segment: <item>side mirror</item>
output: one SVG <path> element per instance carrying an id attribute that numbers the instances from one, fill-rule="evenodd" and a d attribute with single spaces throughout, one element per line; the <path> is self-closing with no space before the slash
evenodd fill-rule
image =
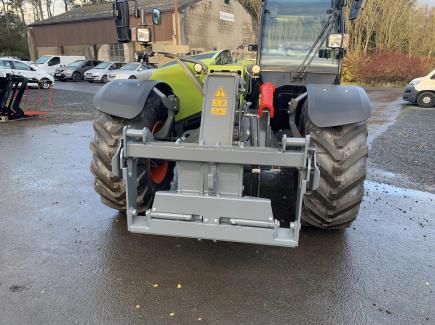
<path id="1" fill-rule="evenodd" d="M 161 25 L 161 11 L 158 9 L 154 8 L 152 12 L 152 16 L 153 24 L 156 25 Z"/>
<path id="2" fill-rule="evenodd" d="M 253 52 L 257 52 L 258 50 L 258 45 L 256 44 L 252 44 L 248 45 L 248 51 Z"/>
<path id="3" fill-rule="evenodd" d="M 116 29 L 118 41 L 122 43 L 127 43 L 131 41 L 130 18 L 129 11 L 129 7 L 128 0 L 116 0 L 113 4 L 113 14 L 115 22 Z"/>
<path id="4" fill-rule="evenodd" d="M 352 21 L 358 18 L 362 10 L 365 7 L 367 0 L 354 0 L 354 1 L 351 8 L 350 7 L 350 11 L 348 19 L 351 21 Z"/>

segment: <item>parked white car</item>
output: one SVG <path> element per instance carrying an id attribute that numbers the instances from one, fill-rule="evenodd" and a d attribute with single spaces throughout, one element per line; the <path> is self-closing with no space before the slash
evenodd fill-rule
<path id="1" fill-rule="evenodd" d="M 117 70 L 121 68 L 125 65 L 125 63 L 117 62 L 103 62 L 98 65 L 92 69 L 88 70 L 84 75 L 84 79 L 90 82 L 92 82 L 97 81 L 105 83 L 109 81 L 108 78 L 108 74 L 114 70 Z"/>
<path id="2" fill-rule="evenodd" d="M 0 57 L 0 59 L 11 59 L 20 61 L 28 65 L 32 66 L 33 64 L 33 62 L 29 60 L 20 58 L 21 57 L 5 56 L 4 57 Z"/>
<path id="3" fill-rule="evenodd" d="M 56 69 L 60 67 L 66 66 L 77 60 L 86 60 L 86 56 L 61 56 L 49 55 L 45 55 L 40 57 L 34 62 L 32 66 L 38 70 L 45 71 L 52 75 L 54 75 Z"/>
<path id="4" fill-rule="evenodd" d="M 54 85 L 54 77 L 45 71 L 38 70 L 27 64 L 21 61 L 14 59 L 4 58 L 0 60 L 0 76 L 6 76 L 6 74 L 11 74 L 26 77 L 29 85 L 36 85 L 40 88 L 49 89 L 51 85 Z"/>
<path id="5" fill-rule="evenodd" d="M 121 68 L 117 70 L 114 70 L 108 74 L 109 81 L 123 79 L 131 79 L 148 80 L 152 72 L 153 67 L 149 66 L 145 64 L 134 62 L 136 63 L 129 63 L 125 65 Z"/>

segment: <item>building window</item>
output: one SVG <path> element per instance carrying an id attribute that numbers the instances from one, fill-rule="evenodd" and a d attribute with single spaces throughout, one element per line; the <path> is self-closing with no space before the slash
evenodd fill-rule
<path id="1" fill-rule="evenodd" d="M 125 60 L 124 45 L 121 43 L 116 43 L 114 44 L 110 44 L 110 50 L 109 54 L 110 58 L 110 61 L 113 61 L 124 62 Z"/>

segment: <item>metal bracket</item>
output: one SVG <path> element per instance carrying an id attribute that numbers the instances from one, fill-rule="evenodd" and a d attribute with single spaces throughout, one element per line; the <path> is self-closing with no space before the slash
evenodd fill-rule
<path id="1" fill-rule="evenodd" d="M 112 158 L 112 175 L 118 177 L 122 177 L 122 170 L 124 158 L 123 139 L 121 142 L 117 149 L 117 150 L 115 154 Z"/>
<path id="2" fill-rule="evenodd" d="M 309 152 L 311 154 L 309 158 L 310 160 L 309 173 L 310 173 L 307 185 L 307 194 L 310 194 L 319 187 L 320 183 L 320 170 L 317 163 L 316 153 L 316 149 L 310 147 Z"/>
<path id="3" fill-rule="evenodd" d="M 180 101 L 178 97 L 174 94 L 167 96 L 157 88 L 153 88 L 153 90 L 160 98 L 164 107 L 168 110 L 168 115 L 166 120 L 163 126 L 154 136 L 157 140 L 163 140 L 167 139 L 175 121 L 175 117 L 179 110 L 180 106 Z"/>

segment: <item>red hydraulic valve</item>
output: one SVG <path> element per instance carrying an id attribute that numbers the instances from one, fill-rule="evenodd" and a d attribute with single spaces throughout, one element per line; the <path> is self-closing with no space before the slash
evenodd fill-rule
<path id="1" fill-rule="evenodd" d="M 273 106 L 274 101 L 275 85 L 271 83 L 265 83 L 260 86 L 260 99 L 258 111 L 259 116 L 262 117 L 263 115 L 264 110 L 268 109 L 270 113 L 270 117 L 273 118 L 274 116 L 274 104 Z"/>

